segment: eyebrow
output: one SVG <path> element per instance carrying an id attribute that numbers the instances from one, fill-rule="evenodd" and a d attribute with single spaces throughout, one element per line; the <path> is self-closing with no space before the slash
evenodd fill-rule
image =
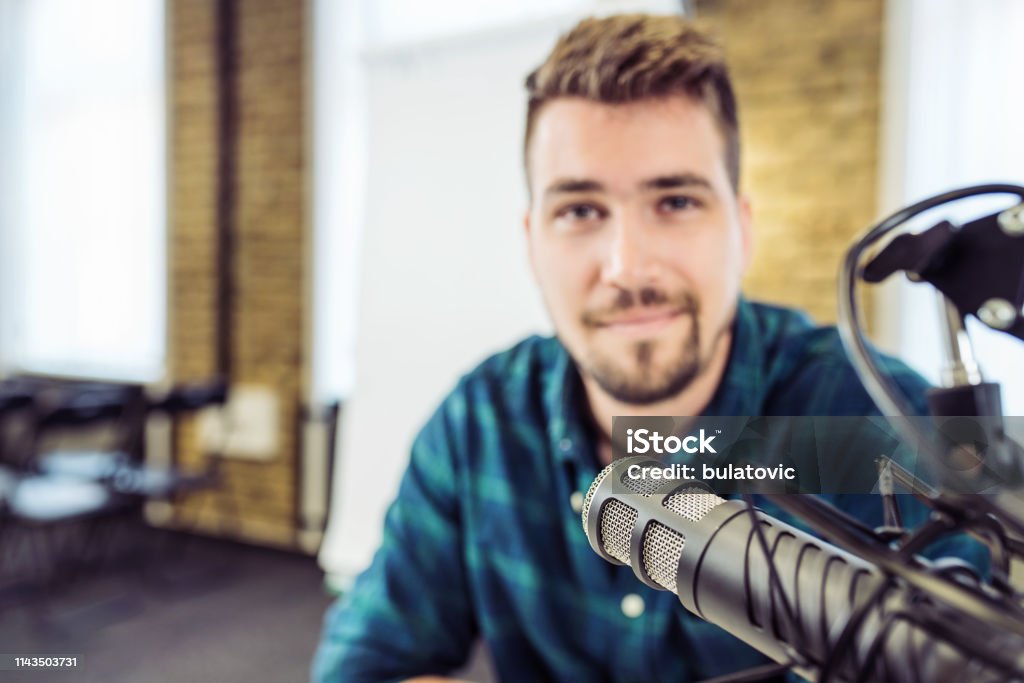
<path id="1" fill-rule="evenodd" d="M 644 189 L 652 190 L 677 189 L 687 187 L 699 187 L 712 190 L 712 185 L 708 179 L 698 174 L 687 172 L 665 176 L 660 176 L 643 181 L 639 186 Z M 545 191 L 545 196 L 591 192 L 602 192 L 605 188 L 601 183 L 595 180 L 587 179 L 568 178 L 558 180 L 549 185 Z"/>
<path id="2" fill-rule="evenodd" d="M 644 189 L 676 189 L 686 187 L 699 187 L 707 189 L 712 189 L 711 183 L 706 177 L 693 173 L 682 173 L 673 175 L 657 177 L 643 182 L 641 185 Z"/>
<path id="3" fill-rule="evenodd" d="M 599 192 L 604 190 L 604 186 L 600 183 L 594 180 L 584 179 L 561 179 L 554 182 L 547 187 L 544 193 L 547 196 L 559 194 L 566 194 L 590 192 Z"/>

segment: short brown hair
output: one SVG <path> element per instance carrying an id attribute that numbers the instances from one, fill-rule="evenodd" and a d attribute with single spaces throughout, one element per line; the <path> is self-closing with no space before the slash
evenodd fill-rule
<path id="1" fill-rule="evenodd" d="M 626 14 L 600 18 L 586 18 L 560 38 L 544 63 L 528 76 L 525 83 L 529 97 L 523 155 L 527 152 L 537 114 L 546 102 L 560 97 L 577 97 L 608 104 L 622 104 L 683 93 L 704 104 L 712 113 L 725 143 L 726 167 L 734 190 L 738 190 L 740 153 L 737 104 L 721 46 L 710 35 L 680 15 L 657 16 L 642 14 Z"/>

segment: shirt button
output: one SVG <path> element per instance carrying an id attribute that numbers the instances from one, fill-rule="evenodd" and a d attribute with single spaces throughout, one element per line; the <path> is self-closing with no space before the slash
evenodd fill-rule
<path id="1" fill-rule="evenodd" d="M 570 451 L 572 447 L 572 441 L 568 438 L 562 438 L 559 443 L 559 448 L 564 454 Z"/>
<path id="2" fill-rule="evenodd" d="M 583 504 L 584 500 L 584 496 L 581 492 L 577 491 L 572 493 L 569 500 L 571 508 L 574 512 L 578 514 L 582 512 Z"/>
<path id="3" fill-rule="evenodd" d="M 623 614 L 630 619 L 634 619 L 639 617 L 644 613 L 645 605 L 643 598 L 639 595 L 634 593 L 630 593 L 623 597 L 620 608 Z"/>

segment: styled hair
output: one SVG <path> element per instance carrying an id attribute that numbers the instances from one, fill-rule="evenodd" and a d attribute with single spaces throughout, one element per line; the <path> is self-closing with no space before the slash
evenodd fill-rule
<path id="1" fill-rule="evenodd" d="M 528 156 L 529 145 L 537 116 L 545 104 L 553 99 L 573 97 L 609 104 L 624 104 L 681 94 L 689 96 L 709 109 L 724 140 L 726 168 L 734 190 L 738 190 L 740 149 L 737 104 L 721 46 L 710 35 L 680 15 L 623 14 L 602 18 L 586 18 L 561 37 L 545 61 L 527 77 L 525 84 L 528 94 L 527 120 L 524 144 L 524 157 Z"/>

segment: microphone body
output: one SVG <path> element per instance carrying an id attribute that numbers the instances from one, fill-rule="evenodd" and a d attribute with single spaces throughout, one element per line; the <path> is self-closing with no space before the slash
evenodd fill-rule
<path id="1" fill-rule="evenodd" d="M 696 482 L 660 481 L 630 476 L 665 464 L 641 457 L 617 459 L 596 478 L 583 504 L 583 525 L 594 551 L 610 562 L 630 565 L 639 579 L 651 587 L 674 592 L 687 610 L 722 628 L 779 663 L 794 663 L 793 671 L 815 681 L 840 645 L 840 659 L 831 663 L 839 680 L 1000 682 L 1020 679 L 1024 668 L 1024 638 L 995 628 L 920 597 L 886 577 L 875 565 L 756 510 L 753 516 L 744 502 L 720 498 Z M 970 654 L 979 650 L 998 652 L 998 665 Z M 770 556 L 766 555 L 756 532 L 755 519 L 763 534 Z M 844 640 L 840 638 L 852 618 L 859 620 Z M 771 567 L 778 573 L 773 585 Z"/>

